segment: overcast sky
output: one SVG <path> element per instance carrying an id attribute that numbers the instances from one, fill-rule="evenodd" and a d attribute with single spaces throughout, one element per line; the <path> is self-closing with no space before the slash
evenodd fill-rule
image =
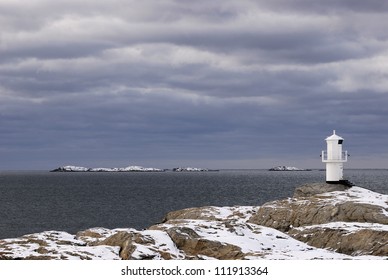
<path id="1" fill-rule="evenodd" d="M 92 167 L 119 167 L 131 165 L 166 168 L 185 166 L 216 168 L 267 168 L 277 165 L 318 168 L 323 167 L 319 155 L 326 146 L 324 139 L 334 130 L 345 139 L 344 146 L 351 156 L 345 167 L 388 167 L 388 1 L 372 0 L 270 0 L 125 1 L 75 0 L 0 0 L 0 169 L 49 169 L 68 164 Z"/>

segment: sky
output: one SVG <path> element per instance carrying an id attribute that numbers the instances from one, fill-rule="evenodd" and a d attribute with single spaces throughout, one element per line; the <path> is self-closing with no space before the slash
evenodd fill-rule
<path id="1" fill-rule="evenodd" d="M 155 1 L 45 0 L 0 0 L 0 170 L 37 169 L 51 169 L 65 165 L 93 167 L 122 167 L 132 165 L 162 168 L 185 166 L 212 168 L 268 168 L 278 165 L 288 165 L 304 168 L 324 168 L 319 155 L 326 148 L 325 138 L 335 129 L 344 140 L 343 148 L 351 155 L 344 168 L 388 168 L 388 32 L 388 2 L 376 0 L 325 0 L 240 0 Z"/>

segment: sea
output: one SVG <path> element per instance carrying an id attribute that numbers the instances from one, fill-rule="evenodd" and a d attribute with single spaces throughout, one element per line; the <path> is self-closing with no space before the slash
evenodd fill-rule
<path id="1" fill-rule="evenodd" d="M 295 188 L 305 183 L 325 182 L 325 172 L 320 170 L 304 171 L 233 170 L 221 170 L 208 172 L 83 172 L 13 171 L 0 171 L 0 239 L 17 237 L 27 234 L 51 230 L 65 231 L 74 234 L 79 231 L 94 227 L 117 228 L 134 228 L 140 230 L 162 221 L 165 214 L 171 211 L 192 207 L 209 206 L 263 205 L 263 203 L 292 196 Z M 357 185 L 384 194 L 388 194 L 388 170 L 361 170 L 361 169 L 344 170 L 345 178 Z"/>

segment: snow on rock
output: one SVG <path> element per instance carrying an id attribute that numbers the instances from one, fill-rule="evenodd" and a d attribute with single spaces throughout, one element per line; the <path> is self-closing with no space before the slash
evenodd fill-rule
<path id="1" fill-rule="evenodd" d="M 354 256 L 367 255 L 388 256 L 388 225 L 369 223 L 336 222 L 335 222 L 331 223 L 294 228 L 288 232 L 289 235 L 312 246 L 323 248 L 328 248 L 337 252 L 347 254 Z"/>
<path id="2" fill-rule="evenodd" d="M 359 187 L 355 186 L 345 191 L 339 191 L 328 193 L 321 194 L 321 196 L 331 200 L 333 204 L 334 203 L 355 202 L 353 203 L 364 204 L 375 205 L 383 208 L 388 210 L 388 195 L 378 193 Z"/>
<path id="3" fill-rule="evenodd" d="M 369 255 L 388 256 L 388 195 L 381 194 L 359 187 L 348 187 L 343 190 L 335 190 L 323 193 L 316 193 L 317 184 L 308 184 L 299 188 L 296 196 L 282 200 L 266 203 L 260 207 L 257 212 L 252 215 L 248 222 L 277 229 L 288 234 L 301 241 L 319 248 L 327 248 L 351 255 Z M 335 187 L 340 189 L 343 187 Z"/>
<path id="4" fill-rule="evenodd" d="M 89 171 L 89 168 L 76 166 L 62 166 L 64 167 L 60 167 L 52 171 L 72 172 L 84 172 Z"/>
<path id="5" fill-rule="evenodd" d="M 146 230 L 140 231 L 133 229 L 115 229 L 110 232 L 108 237 L 102 240 L 91 241 L 87 242 L 90 246 L 99 245 L 117 246 L 120 248 L 119 255 L 120 259 L 153 259 L 157 260 L 166 259 L 184 259 L 184 256 L 177 248 L 166 232 L 155 230 Z M 79 234 L 81 237 L 84 233 Z"/>
<path id="6" fill-rule="evenodd" d="M 186 253 L 188 258 L 202 258 L 201 256 L 206 256 L 217 259 L 323 259 L 347 259 L 353 258 L 346 255 L 323 249 L 318 249 L 296 240 L 285 234 L 276 230 L 269 228 L 247 223 L 233 222 L 227 223 L 220 221 L 192 220 L 175 220 L 152 227 L 155 229 L 162 229 L 168 232 L 172 236 L 172 230 L 182 233 L 180 237 L 172 237 L 180 249 Z"/>
<path id="7" fill-rule="evenodd" d="M 75 236 L 65 232 L 57 231 L 47 231 L 45 232 L 26 235 L 19 238 L 0 240 L 0 259 L 25 259 L 29 260 L 36 259 L 42 259 L 81 260 L 83 259 L 88 260 L 119 259 L 118 255 L 119 247 L 107 246 L 85 246 L 85 243 L 75 238 Z"/>
<path id="8" fill-rule="evenodd" d="M 268 170 L 271 171 L 309 171 L 309 169 L 303 169 L 295 167 L 289 166 L 275 166 L 277 167 L 273 167 Z"/>
<path id="9" fill-rule="evenodd" d="M 107 168 L 103 167 L 97 168 L 90 168 L 74 166 L 62 166 L 51 171 L 54 172 L 160 172 L 164 171 L 163 169 L 153 168 L 148 168 L 140 166 L 132 166 L 117 168 Z"/>
<path id="10" fill-rule="evenodd" d="M 306 226 L 295 229 L 302 230 L 306 230 L 319 228 L 320 229 L 324 229 L 341 230 L 345 231 L 349 234 L 364 230 L 372 230 L 384 232 L 388 232 L 388 225 L 369 223 L 360 223 L 340 222 L 331 222 L 331 223 L 316 225 Z"/>
<path id="11" fill-rule="evenodd" d="M 357 187 L 353 187 L 340 191 L 333 189 L 329 192 L 315 194 L 315 191 L 308 196 L 295 197 L 268 203 L 261 206 L 236 206 L 220 207 L 210 206 L 184 209 L 167 213 L 163 221 L 145 230 L 138 230 L 130 228 L 107 229 L 103 228 L 93 228 L 81 231 L 74 235 L 65 232 L 51 231 L 27 235 L 17 238 L 0 240 L 0 259 L 150 259 L 318 259 L 388 259 L 388 196 Z M 312 186 L 304 186 L 310 190 Z"/>
<path id="12" fill-rule="evenodd" d="M 383 224 L 388 224 L 388 217 L 387 213 L 388 207 L 388 196 L 357 187 L 352 187 L 342 191 L 335 191 L 317 194 L 306 197 L 301 196 L 266 203 L 260 207 L 256 213 L 249 219 L 249 222 L 274 228 L 286 232 L 292 227 L 297 227 L 318 224 L 322 224 L 339 221 L 348 222 L 365 222 Z M 310 188 L 306 184 L 304 188 Z"/>
<path id="13" fill-rule="evenodd" d="M 217 220 L 221 221 L 223 220 L 238 219 L 241 221 L 247 221 L 256 211 L 258 207 L 254 206 L 239 206 L 225 207 L 207 206 L 202 207 L 197 207 L 184 209 L 170 212 L 165 215 L 164 221 L 174 220 L 181 219 L 194 219 L 213 220 Z"/>
<path id="14" fill-rule="evenodd" d="M 173 168 L 173 171 L 178 172 L 200 172 L 209 171 L 208 169 L 204 168 L 188 167 L 176 167 L 178 168 Z"/>

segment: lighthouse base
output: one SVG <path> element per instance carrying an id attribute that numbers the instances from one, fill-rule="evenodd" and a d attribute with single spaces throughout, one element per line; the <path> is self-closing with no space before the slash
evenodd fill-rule
<path id="1" fill-rule="evenodd" d="M 354 186 L 354 184 L 348 180 L 340 180 L 338 181 L 326 181 L 327 184 L 340 184 L 345 186 L 350 187 Z"/>
<path id="2" fill-rule="evenodd" d="M 326 181 L 326 183 L 331 184 L 342 184 L 341 181 L 344 181 L 342 180 L 340 181 Z"/>

